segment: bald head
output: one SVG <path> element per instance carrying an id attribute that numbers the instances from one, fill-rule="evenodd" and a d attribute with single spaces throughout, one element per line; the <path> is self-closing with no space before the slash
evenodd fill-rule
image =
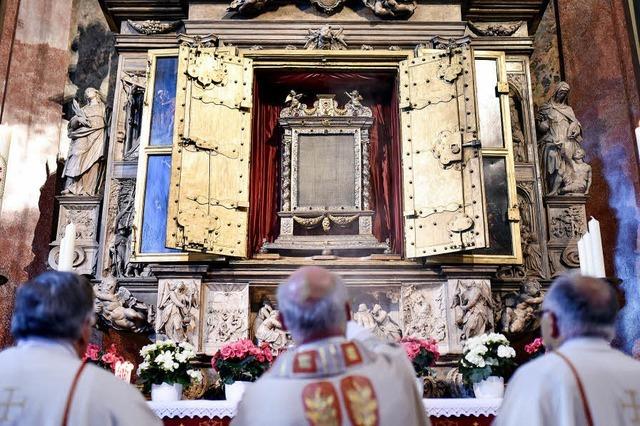
<path id="1" fill-rule="evenodd" d="M 575 337 L 586 336 L 601 337 L 609 339 L 613 337 L 615 322 L 618 310 L 618 304 L 615 291 L 612 286 L 600 279 L 578 275 L 559 277 L 552 285 L 544 301 L 544 307 L 557 315 L 559 331 L 564 340 Z"/>
<path id="2" fill-rule="evenodd" d="M 347 316 L 346 309 L 348 298 L 346 287 L 340 277 L 326 269 L 315 266 L 301 268 L 294 272 L 278 289 L 278 307 L 285 325 L 296 342 L 301 343 L 309 340 L 316 336 L 344 334 L 346 327 Z"/>

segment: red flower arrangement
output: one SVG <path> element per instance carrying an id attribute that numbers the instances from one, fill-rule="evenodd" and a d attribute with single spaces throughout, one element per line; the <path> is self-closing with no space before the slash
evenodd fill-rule
<path id="1" fill-rule="evenodd" d="M 105 351 L 96 344 L 89 344 L 83 357 L 82 360 L 93 363 L 102 368 L 114 372 L 118 361 L 123 362 L 126 360 L 121 356 L 120 356 L 114 344 L 111 345 L 107 351 Z"/>
<path id="2" fill-rule="evenodd" d="M 524 347 L 526 353 L 530 355 L 531 355 L 532 359 L 544 353 L 545 352 L 545 348 L 543 343 L 542 338 L 538 337 Z"/>
<path id="3" fill-rule="evenodd" d="M 221 379 L 224 384 L 232 384 L 236 381 L 245 381 L 254 382 L 268 369 L 273 361 L 274 357 L 270 347 L 265 343 L 257 347 L 251 340 L 243 339 L 222 346 L 215 354 L 212 359 L 212 366 L 218 373 Z"/>
<path id="4" fill-rule="evenodd" d="M 418 377 L 427 376 L 432 373 L 431 367 L 434 366 L 440 355 L 436 341 L 432 338 L 424 339 L 406 337 L 400 340 L 400 341 L 412 363 Z"/>

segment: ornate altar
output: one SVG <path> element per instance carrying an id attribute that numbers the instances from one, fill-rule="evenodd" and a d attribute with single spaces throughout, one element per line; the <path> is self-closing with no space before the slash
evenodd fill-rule
<path id="1" fill-rule="evenodd" d="M 287 98 L 288 106 L 281 111 L 279 123 L 284 132 L 281 147 L 281 189 L 280 232 L 275 242 L 264 244 L 263 249 L 281 252 L 321 252 L 325 254 L 348 252 L 367 253 L 388 250 L 388 245 L 377 241 L 372 233 L 372 215 L 370 198 L 369 129 L 373 121 L 371 109 L 362 104 L 363 98 L 356 89 L 346 94 L 350 100 L 340 109 L 334 95 L 318 95 L 310 109 L 299 99 L 303 96 L 292 90 Z"/>

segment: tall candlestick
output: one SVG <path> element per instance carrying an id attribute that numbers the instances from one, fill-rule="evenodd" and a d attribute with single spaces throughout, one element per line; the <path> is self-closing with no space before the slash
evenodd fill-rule
<path id="1" fill-rule="evenodd" d="M 9 150 L 11 143 L 11 130 L 7 124 L 1 124 L 0 127 L 0 213 L 2 209 L 2 200 L 4 193 L 5 184 L 7 173 L 7 169 L 9 154 Z"/>
<path id="2" fill-rule="evenodd" d="M 606 278 L 604 263 L 602 244 L 599 221 L 592 217 L 588 224 L 589 232 L 592 244 L 591 247 L 592 275 L 599 278 Z"/>
<path id="3" fill-rule="evenodd" d="M 58 271 L 73 271 L 73 263 L 75 259 L 75 246 L 76 228 L 73 223 L 69 223 L 66 227 L 64 236 L 61 241 L 58 264 Z"/>

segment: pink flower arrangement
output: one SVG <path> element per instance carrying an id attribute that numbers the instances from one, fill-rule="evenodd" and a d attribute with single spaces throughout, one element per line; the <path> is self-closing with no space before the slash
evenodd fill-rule
<path id="1" fill-rule="evenodd" d="M 543 343 L 542 338 L 538 337 L 524 347 L 526 353 L 527 353 L 533 357 L 535 357 L 545 352 L 544 344 Z"/>
<path id="2" fill-rule="evenodd" d="M 82 359 L 84 361 L 91 362 L 103 368 L 111 371 L 115 371 L 116 364 L 118 361 L 122 362 L 126 361 L 123 357 L 119 355 L 117 350 L 114 344 L 111 345 L 107 351 L 103 351 L 97 344 L 89 344 Z"/>
<path id="3" fill-rule="evenodd" d="M 246 339 L 242 339 L 235 342 L 228 343 L 220 348 L 215 354 L 212 359 L 212 366 L 218 373 L 224 384 L 231 384 L 235 381 L 248 381 L 252 382 L 258 379 L 270 366 L 274 359 L 274 355 L 270 347 L 264 343 L 258 347 L 250 340 Z"/>
<path id="4" fill-rule="evenodd" d="M 405 337 L 400 341 L 413 365 L 416 373 L 419 377 L 426 376 L 431 374 L 431 368 L 439 358 L 440 354 L 438 348 L 437 343 L 433 338 L 424 339 Z"/>

